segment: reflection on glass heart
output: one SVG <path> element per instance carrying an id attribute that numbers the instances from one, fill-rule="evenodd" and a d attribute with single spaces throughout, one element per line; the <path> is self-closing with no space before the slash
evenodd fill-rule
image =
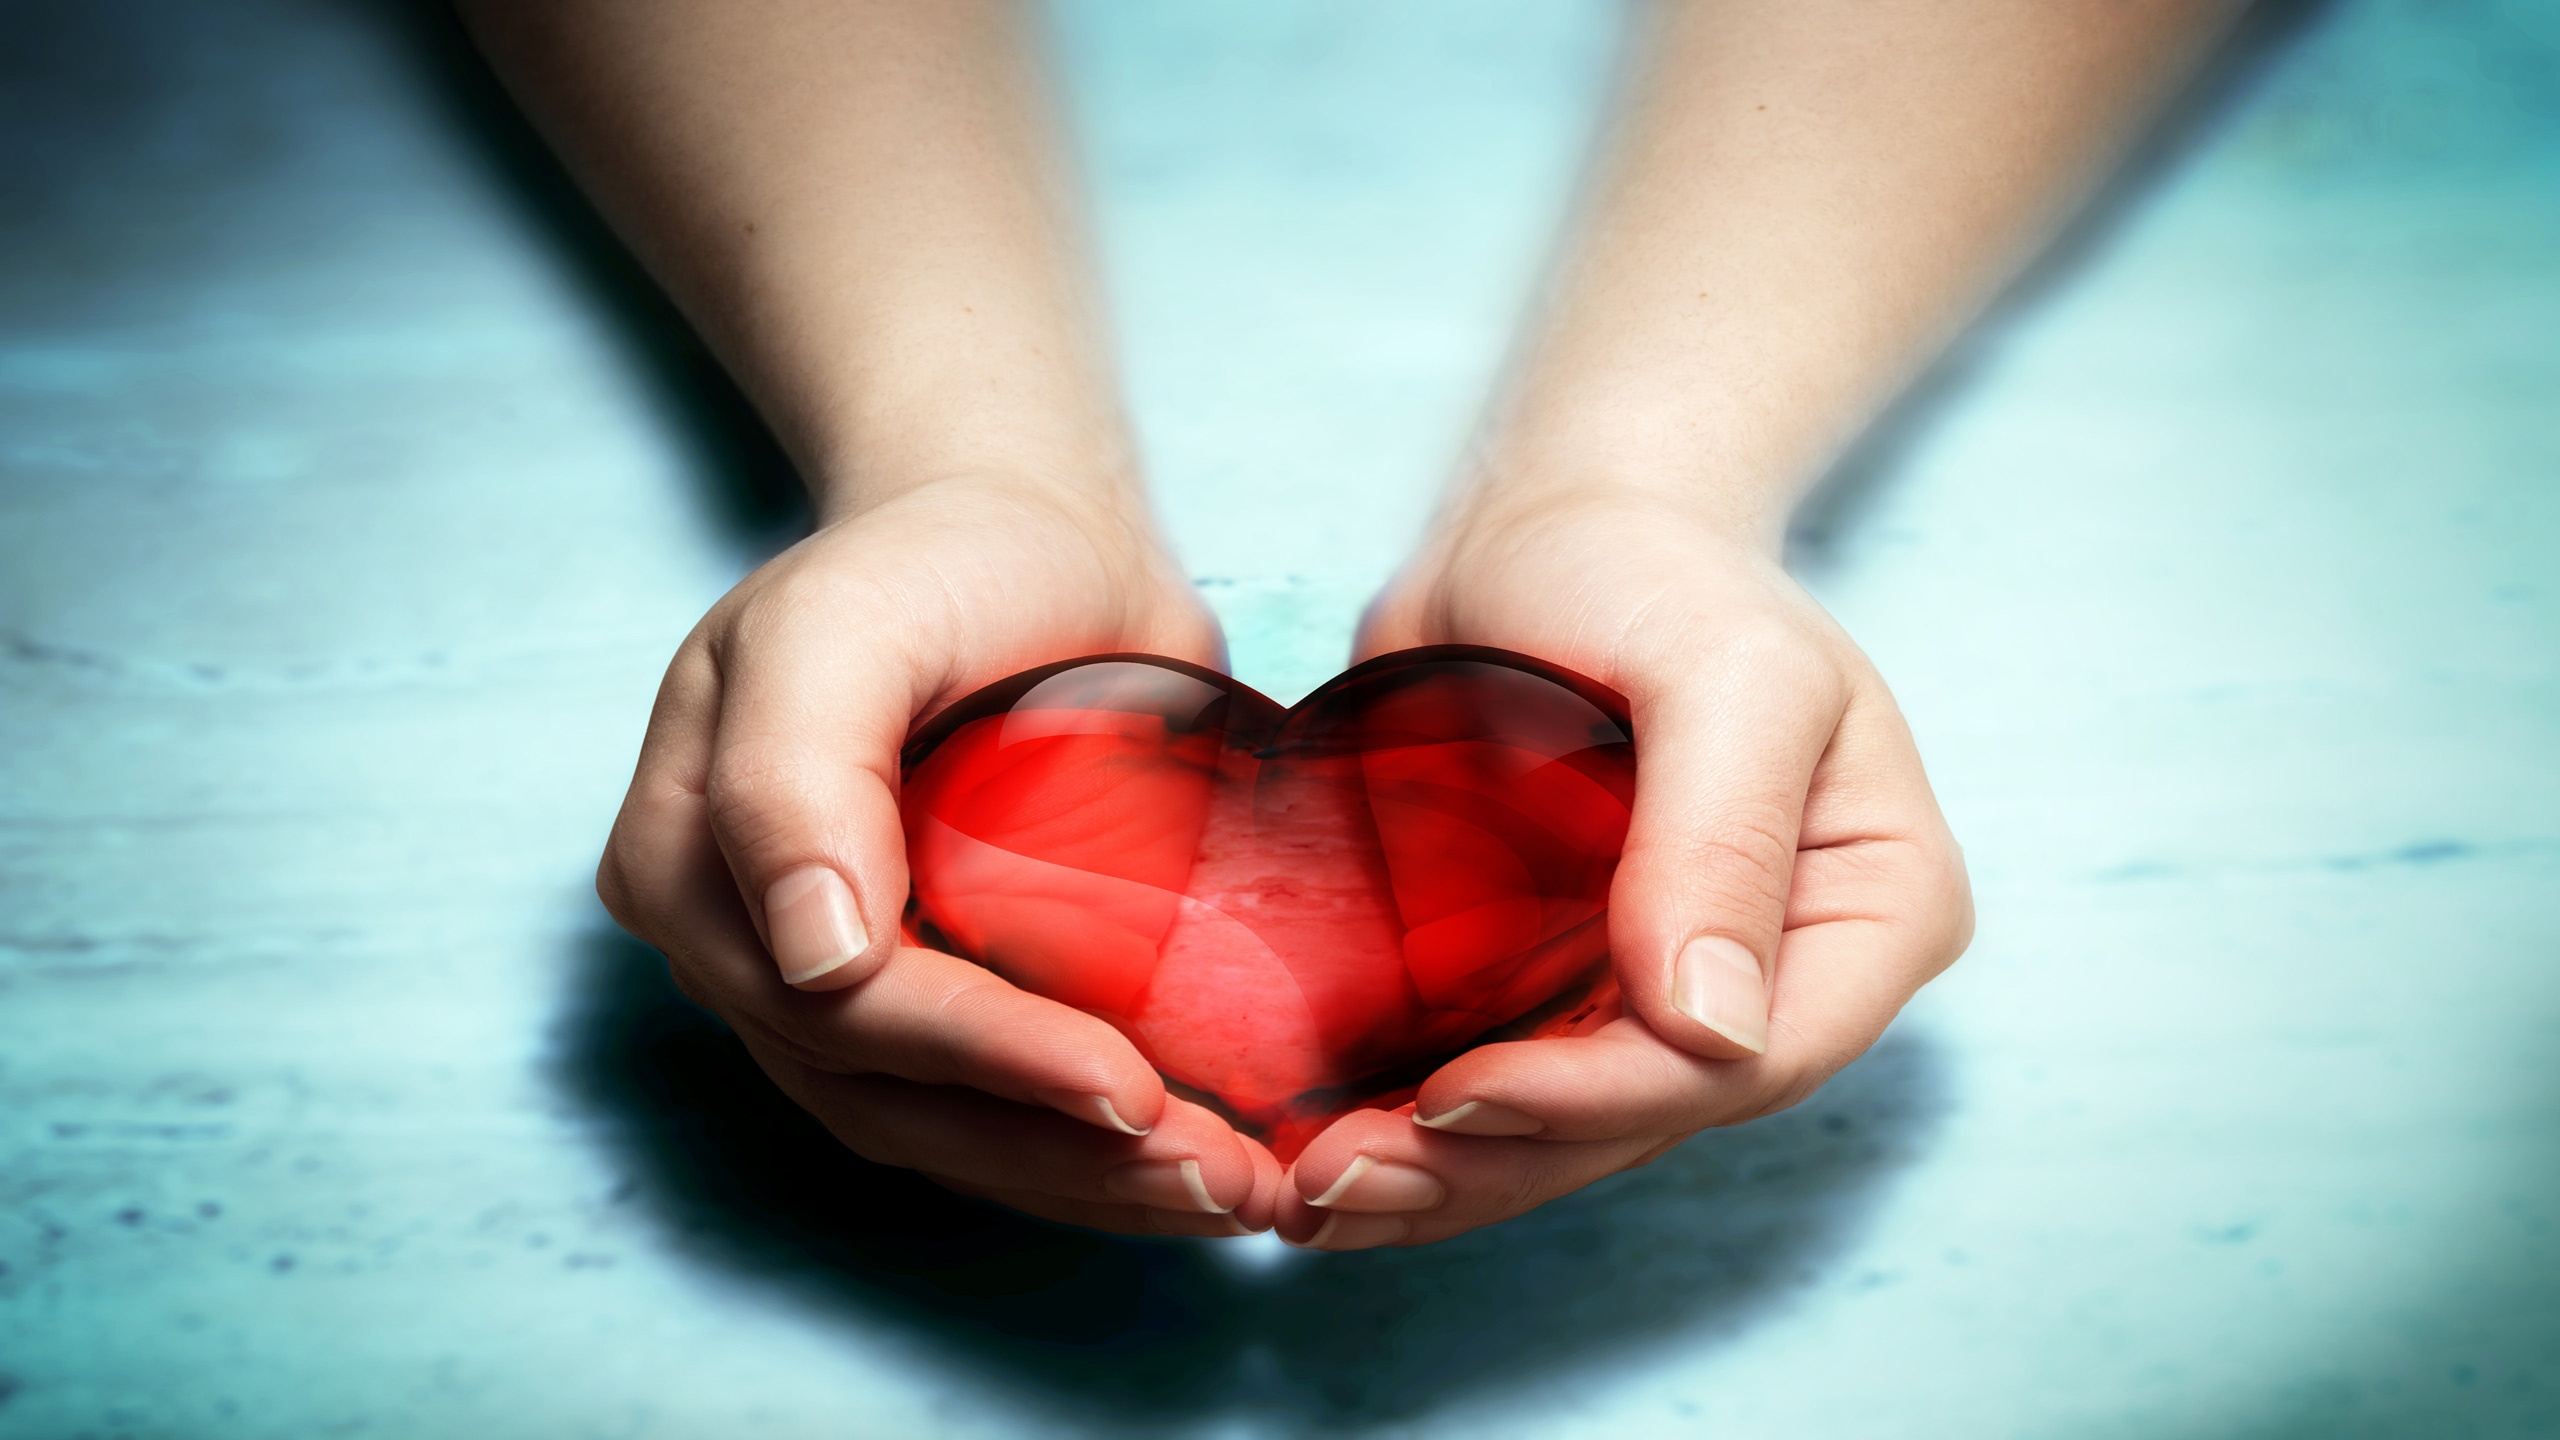
<path id="1" fill-rule="evenodd" d="M 1358 1106 L 1400 1106 L 1435 1063 L 1474 1042 L 1569 1029 L 1615 1001 L 1606 973 L 1606 902 L 1632 805 L 1635 758 L 1625 704 L 1613 691 L 1558 667 L 1494 648 L 1439 646 L 1384 655 L 1346 672 L 1288 710 L 1228 677 L 1165 657 L 1111 654 L 1047 666 L 998 682 L 942 713 L 907 746 L 902 804 L 912 882 L 906 925 L 916 941 L 975 960 L 1026 989 L 1101 1016 L 1125 1033 L 1169 1081 L 1290 1157 L 1332 1118 Z"/>

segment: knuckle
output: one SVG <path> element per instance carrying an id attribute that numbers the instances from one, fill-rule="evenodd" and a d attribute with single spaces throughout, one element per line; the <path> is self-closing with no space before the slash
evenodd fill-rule
<path id="1" fill-rule="evenodd" d="M 1559 1153 L 1543 1157 L 1534 1165 L 1526 1167 L 1506 1199 L 1502 1212 L 1506 1217 L 1521 1214 L 1560 1196 L 1574 1192 L 1610 1171 L 1606 1169 L 1594 1170 L 1583 1147 L 1547 1147 Z"/>
<path id="2" fill-rule="evenodd" d="M 781 753 L 772 747 L 739 745 L 724 750 L 713 762 L 707 794 L 708 811 L 713 826 L 731 845 L 752 851 L 781 836 L 793 822 L 799 799 L 809 792 L 811 778 L 807 762 L 797 754 Z"/>
<path id="3" fill-rule="evenodd" d="M 610 842 L 599 862 L 595 879 L 596 894 L 610 916 L 627 930 L 637 933 L 635 893 L 628 867 L 618 843 Z"/>
<path id="4" fill-rule="evenodd" d="M 1560 1167 L 1555 1161 L 1540 1159 L 1528 1164 L 1505 1168 L 1491 1180 L 1478 1202 L 1491 1217 L 1507 1219 L 1531 1210 L 1558 1194 L 1565 1193 L 1574 1187 L 1559 1174 Z"/>
<path id="5" fill-rule="evenodd" d="M 819 646 L 838 652 L 847 637 L 849 621 L 876 647 L 896 636 L 916 634 L 926 628 L 909 586 L 894 585 L 865 570 L 802 565 L 776 575 L 733 602 L 711 640 L 712 652 L 725 667 L 751 663 L 797 649 Z"/>
<path id="6" fill-rule="evenodd" d="M 677 934 L 672 905 L 655 889 L 646 883 L 622 843 L 610 841 L 596 872 L 596 892 L 608 915 L 630 935 L 662 950 L 667 950 Z"/>
<path id="7" fill-rule="evenodd" d="M 965 1083 L 1010 1058 L 996 1037 L 1004 1033 L 1001 1018 L 1003 997 L 993 983 L 978 983 L 972 978 L 950 984 L 925 1000 L 917 1013 L 917 1023 L 904 1033 L 896 1055 L 874 1055 L 875 1062 L 893 1064 L 906 1073 L 929 1077 L 934 1081 Z"/>
<path id="8" fill-rule="evenodd" d="M 820 1076 L 842 1081 L 876 1077 L 881 1067 L 873 1063 L 872 1047 L 847 1037 L 839 1027 L 826 1023 L 812 997 L 783 989 L 776 995 L 759 982 L 742 991 L 735 971 L 722 975 L 723 966 L 680 955 L 675 958 L 679 987 L 704 1008 L 722 1017 L 758 1057 L 790 1065 L 814 1083 Z"/>
<path id="9" fill-rule="evenodd" d="M 1787 692 L 1835 698 L 1843 687 L 1840 670 L 1824 647 L 1791 617 L 1764 612 L 1721 623 L 1710 652 L 1721 669 L 1747 678 L 1756 685 Z"/>
<path id="10" fill-rule="evenodd" d="M 991 972 L 981 970 L 957 971 L 934 1000 L 930 1012 L 934 1031 L 967 1040 L 986 1035 L 998 1030 L 1018 993 Z"/>
<path id="11" fill-rule="evenodd" d="M 1756 611 L 1719 621 L 1713 648 L 1726 663 L 1761 668 L 1787 665 L 1807 648 L 1798 627 L 1780 615 L 1764 611 Z"/>
<path id="12" fill-rule="evenodd" d="M 1969 877 L 1960 852 L 1951 842 L 1928 848 L 1915 877 L 1905 880 L 1914 925 L 1913 932 L 1923 968 L 1922 981 L 1942 972 L 1967 950 L 1975 933 L 1976 915 Z"/>
<path id="13" fill-rule="evenodd" d="M 1977 915 L 1968 873 L 1959 854 L 1951 853 L 1946 856 L 1940 875 L 1941 891 L 1941 912 L 1950 918 L 1939 952 L 1938 971 L 1954 963 L 1969 948 L 1976 931 Z"/>
<path id="14" fill-rule="evenodd" d="M 1691 1133 L 1683 1132 L 1670 1135 L 1655 1143 L 1625 1163 L 1621 1168 L 1620 1173 L 1648 1167 L 1691 1137 Z"/>
<path id="15" fill-rule="evenodd" d="M 786 576 L 760 586 L 740 600 L 726 617 L 717 644 L 723 660 L 732 663 L 765 648 L 787 643 L 812 608 L 802 589 Z"/>
<path id="16" fill-rule="evenodd" d="M 1744 804 L 1702 819 L 1683 839 L 1678 881 L 1695 902 L 1723 909 L 1757 909 L 1781 903 L 1791 887 L 1794 865 L 1792 827 L 1770 807 Z"/>

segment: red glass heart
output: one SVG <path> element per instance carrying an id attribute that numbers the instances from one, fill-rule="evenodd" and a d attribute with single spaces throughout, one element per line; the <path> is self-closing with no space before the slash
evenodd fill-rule
<path id="1" fill-rule="evenodd" d="M 1634 753 L 1624 700 L 1596 682 L 1522 655 L 1481 647 L 1439 646 L 1385 655 L 1345 672 L 1288 710 L 1227 676 L 1160 656 L 1111 654 L 1042 667 L 991 685 L 941 714 L 907 746 L 902 804 L 912 884 L 906 924 L 915 941 L 978 961 L 1023 988 L 1101 1016 L 1128 1036 L 1167 1080 L 1290 1156 L 1335 1116 L 1360 1106 L 1400 1106 L 1439 1060 L 1482 1039 L 1567 1029 L 1615 998 L 1606 976 L 1606 902 L 1633 802 Z"/>

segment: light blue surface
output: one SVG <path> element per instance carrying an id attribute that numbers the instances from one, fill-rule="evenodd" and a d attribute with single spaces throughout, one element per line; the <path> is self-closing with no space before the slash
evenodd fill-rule
<path id="1" fill-rule="evenodd" d="M 1226 1434 L 2262 1437 L 2524 1435 L 2560 1430 L 2560 105 L 2560 6 L 2351 0 L 2279 25 L 2180 148 L 1962 353 L 1806 525 L 1802 568 L 1899 689 L 1975 871 L 1984 923 L 1973 953 L 1821 1098 L 1484 1236 L 1425 1251 L 1339 1258 L 1101 1242 L 989 1224 L 941 1238 L 857 1170 L 759 1158 L 792 1147 L 586 892 L 665 654 L 772 534 L 757 455 L 474 93 L 436 27 L 395 8 L 276 4 L 31 8 L 9 19 L 0 288 L 0 1436 Z M 1199 6 L 1083 0 L 1062 19 L 1139 413 L 1168 521 L 1254 684 L 1293 695 L 1335 669 L 1357 605 L 1396 562 L 1491 370 L 1608 78 L 1614 11 L 1584 4 Z"/>

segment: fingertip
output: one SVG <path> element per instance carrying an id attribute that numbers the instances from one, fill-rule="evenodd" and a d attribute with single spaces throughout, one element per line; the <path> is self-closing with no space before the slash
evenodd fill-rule
<path id="1" fill-rule="evenodd" d="M 1276 1194 L 1279 1186 L 1284 1182 L 1288 1168 L 1268 1146 L 1255 1137 L 1236 1131 L 1236 1139 L 1251 1164 L 1255 1178 L 1255 1191 L 1257 1198 Z"/>
<path id="2" fill-rule="evenodd" d="M 1135 1124 L 1123 1117 L 1109 1095 L 1097 1094 L 1089 1097 L 1092 1107 L 1102 1124 L 1109 1128 L 1131 1136 L 1142 1137 L 1152 1134 L 1153 1124 L 1143 1125 Z"/>
<path id="3" fill-rule="evenodd" d="M 1287 1169 L 1267 1147 L 1254 1137 L 1238 1132 L 1232 1133 L 1250 1168 L 1251 1188 L 1234 1209 L 1235 1216 L 1255 1234 L 1273 1229 L 1285 1185 Z"/>
<path id="4" fill-rule="evenodd" d="M 1151 1135 L 1167 1122 L 1171 1101 L 1160 1079 L 1137 1058 L 1132 1046 L 1129 1067 L 1135 1073 L 1104 1092 L 1110 1103 L 1113 1127 L 1124 1133 Z"/>
<path id="5" fill-rule="evenodd" d="M 1287 1198 L 1308 1207 L 1323 1207 L 1350 1181 L 1385 1159 L 1412 1159 L 1417 1144 L 1433 1144 L 1437 1137 L 1418 1135 L 1407 1117 L 1386 1111 L 1363 1109 L 1340 1116 L 1301 1151 L 1288 1170 Z"/>
<path id="6" fill-rule="evenodd" d="M 1283 1185 L 1278 1196 L 1273 1215 L 1273 1228 L 1284 1242 L 1294 1247 L 1305 1248 L 1330 1217 L 1329 1212 L 1317 1209 L 1307 1204 L 1294 1185 Z"/>
<path id="7" fill-rule="evenodd" d="M 1154 1135 L 1174 1119 L 1172 1101 L 1161 1080 L 1115 1029 L 1106 1033 L 1124 1042 L 1121 1054 L 1109 1063 L 1117 1072 L 1086 1088 L 1081 1118 L 1119 1134 L 1141 1137 Z"/>
<path id="8" fill-rule="evenodd" d="M 1158 1129 L 1166 1139 L 1176 1139 L 1194 1152 L 1195 1199 L 1239 1213 L 1268 1208 L 1263 1202 L 1266 1190 L 1276 1185 L 1277 1165 L 1257 1143 L 1233 1129 L 1225 1118 L 1201 1106 L 1168 1095 Z M 1267 1226 L 1267 1218 L 1252 1223 Z"/>

